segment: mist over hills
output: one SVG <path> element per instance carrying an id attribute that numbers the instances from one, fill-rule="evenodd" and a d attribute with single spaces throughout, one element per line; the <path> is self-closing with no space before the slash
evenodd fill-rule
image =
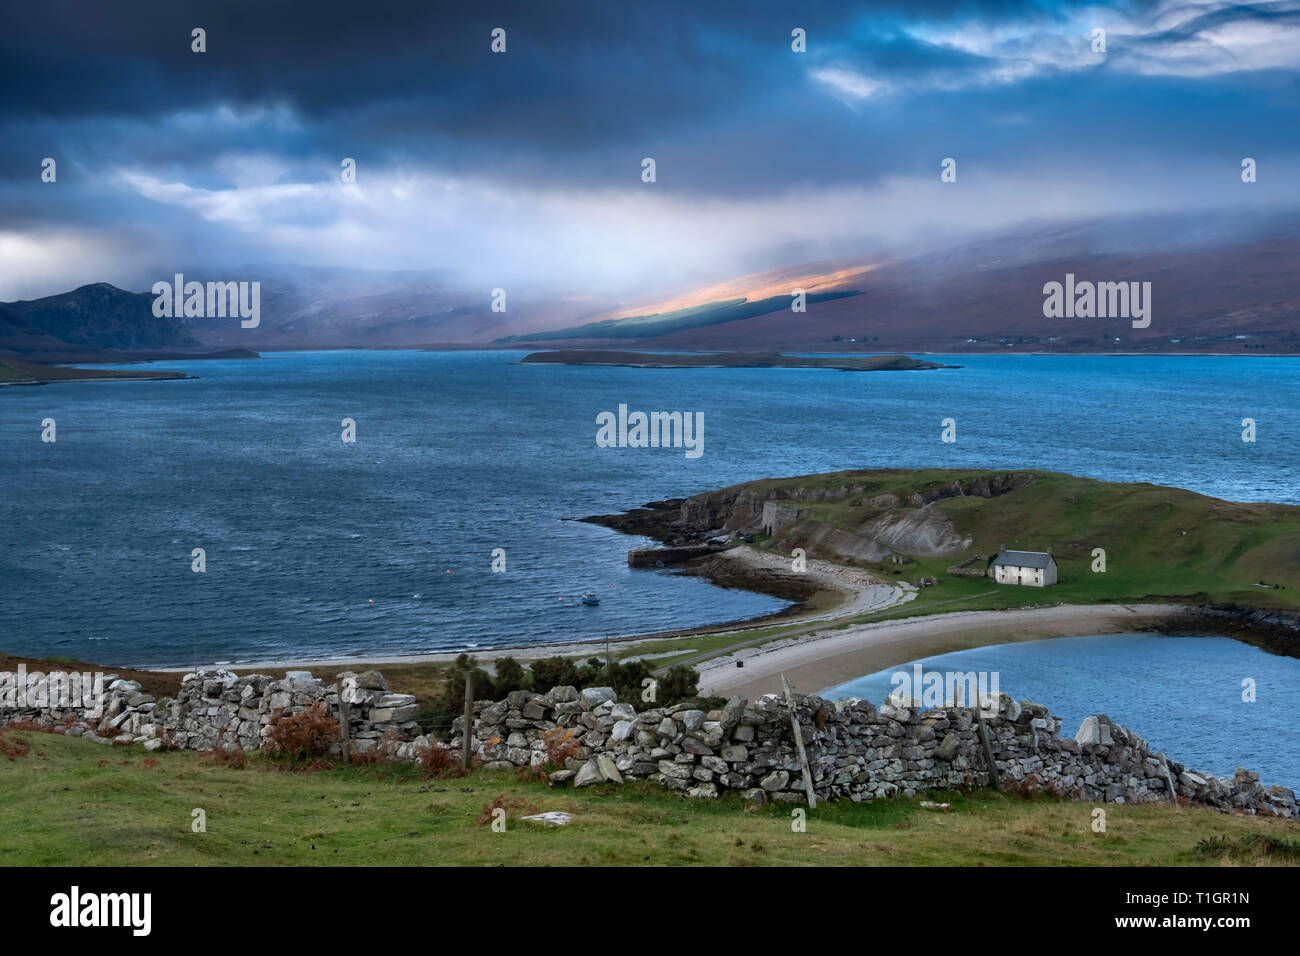
<path id="1" fill-rule="evenodd" d="M 389 348 L 420 347 L 629 347 L 677 350 L 931 351 L 1186 351 L 1291 353 L 1300 351 L 1300 214 L 1280 213 L 1265 220 L 1173 214 L 1067 223 L 1033 223 L 970 240 L 770 270 L 694 290 L 666 289 L 658 302 L 628 302 L 585 289 L 566 296 L 507 289 L 506 311 L 493 311 L 491 289 L 471 289 L 438 272 L 251 266 L 220 276 L 186 272 L 186 281 L 243 279 L 261 281 L 261 323 L 250 330 L 231 317 L 167 318 L 152 315 L 153 296 L 98 283 L 42 299 L 0 304 L 0 349 L 31 356 L 81 350 Z M 1151 282 L 1152 322 L 1136 330 L 1126 318 L 1045 318 L 1043 284 L 1063 281 L 1068 272 L 1081 281 Z M 792 313 L 790 292 L 799 287 L 807 293 L 807 312 Z"/>

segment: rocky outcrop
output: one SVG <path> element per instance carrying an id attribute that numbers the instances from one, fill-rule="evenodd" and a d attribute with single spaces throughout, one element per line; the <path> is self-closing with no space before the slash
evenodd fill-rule
<path id="1" fill-rule="evenodd" d="M 789 483 L 765 488 L 757 488 L 748 484 L 735 486 L 686 498 L 681 504 L 681 522 L 683 527 L 698 532 L 705 532 L 718 529 L 741 533 L 760 533 L 763 529 L 763 513 L 765 503 L 771 501 L 802 503 L 838 501 L 860 495 L 865 488 L 864 484 L 851 482 L 837 486 L 803 486 L 796 480 Z"/>
<path id="2" fill-rule="evenodd" d="M 1004 472 L 948 482 L 937 482 L 920 488 L 909 497 L 909 503 L 914 507 L 921 507 L 942 499 L 967 496 L 991 499 L 1020 489 L 1034 483 L 1037 479 L 1035 475 L 1025 472 Z"/>
<path id="3" fill-rule="evenodd" d="M 798 547 L 817 557 L 841 563 L 882 563 L 897 555 L 936 556 L 961 552 L 969 548 L 973 541 L 956 533 L 948 514 L 928 507 L 891 509 L 878 514 L 864 513 L 864 519 L 856 528 L 846 528 L 807 518 L 802 511 L 776 523 L 768 546 L 787 553 Z M 781 514 L 779 503 L 767 502 L 768 513 Z"/>
<path id="4" fill-rule="evenodd" d="M 1300 613 L 1279 609 L 1265 609 L 1223 604 L 1191 608 L 1162 622 L 1162 629 L 1185 632 L 1227 635 L 1264 648 L 1273 653 L 1300 658 Z"/>
<path id="5" fill-rule="evenodd" d="M 724 531 L 738 535 L 764 533 L 772 536 L 768 546 L 787 552 L 800 547 L 816 557 L 847 563 L 882 563 L 897 555 L 939 556 L 959 553 L 971 547 L 971 538 L 958 534 L 946 512 L 928 506 L 944 499 L 967 496 L 993 498 L 1021 489 L 1037 480 L 1031 473 L 1008 472 L 922 485 L 906 495 L 887 493 L 865 496 L 866 484 L 846 479 L 842 484 L 826 484 L 823 477 L 807 486 L 796 479 L 778 484 L 740 485 L 683 499 L 679 527 L 683 533 L 709 534 Z M 852 526 L 819 522 L 817 509 L 799 507 L 803 503 L 846 501 L 861 512 Z"/>

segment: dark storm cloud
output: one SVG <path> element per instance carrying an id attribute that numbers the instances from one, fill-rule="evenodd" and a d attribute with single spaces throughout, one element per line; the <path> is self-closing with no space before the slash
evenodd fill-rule
<path id="1" fill-rule="evenodd" d="M 813 108 L 805 65 L 838 49 L 888 75 L 978 68 L 980 58 L 910 40 L 897 27 L 917 9 L 911 4 L 774 3 L 718 4 L 563 3 L 476 4 L 344 3 L 332 0 L 307 6 L 265 3 L 161 4 L 156 2 L 29 4 L 14 10 L 12 27 L 0 37 L 0 125 L 21 142 L 21 127 L 44 119 L 75 141 L 71 127 L 97 125 L 98 147 L 109 152 L 118 137 L 122 152 L 152 163 L 212 156 L 214 144 L 202 130 L 168 128 L 172 115 L 226 106 L 246 112 L 281 105 L 302 118 L 308 130 L 278 129 L 262 124 L 217 132 L 224 147 L 268 148 L 291 154 L 368 152 L 371 162 L 397 157 L 469 167 L 498 166 L 504 174 L 574 183 L 596 174 L 614 183 L 611 156 L 633 154 L 748 113 L 758 122 L 791 123 Z M 942 3 L 924 6 L 927 18 L 1008 15 L 1038 5 Z M 788 49 L 793 26 L 807 30 L 811 54 L 800 60 Z M 489 54 L 489 31 L 498 25 L 508 30 L 509 55 Z M 206 29 L 208 53 L 190 53 L 190 29 Z M 26 160 L 11 154 L 2 172 L 25 176 Z M 158 135 L 141 138 L 134 126 L 153 121 Z"/>
<path id="2" fill-rule="evenodd" d="M 470 274 L 481 259 L 547 276 L 575 271 L 617 284 L 644 272 L 662 281 L 773 263 L 794 250 L 841 249 L 863 237 L 886 242 L 933 219 L 953 228 L 1149 203 L 1295 199 L 1285 178 L 1271 177 L 1243 197 L 1232 171 L 1243 154 L 1274 163 L 1297 152 L 1295 1 L 1267 5 L 1123 3 L 1101 7 L 1036 2 L 740 3 L 524 2 L 512 4 L 359 2 L 73 3 L 55 1 L 11 8 L 0 42 L 0 245 L 11 252 L 7 287 L 60 283 L 51 235 L 87 269 L 132 257 L 134 275 L 181 252 L 200 260 L 388 263 Z M 960 156 L 963 182 L 985 193 L 935 193 L 939 159 Z M 360 189 L 344 194 L 337 175 L 342 157 L 356 158 Z M 1090 53 L 1088 33 L 1099 22 L 1111 31 L 1107 55 Z M 40 161 L 49 155 L 59 162 L 58 188 L 38 182 Z M 641 157 L 656 158 L 659 181 L 649 190 L 639 180 Z M 490 31 L 507 29 L 508 54 L 490 53 Z M 192 28 L 207 30 L 207 53 L 190 52 Z M 807 54 L 789 49 L 794 26 L 807 31 Z"/>

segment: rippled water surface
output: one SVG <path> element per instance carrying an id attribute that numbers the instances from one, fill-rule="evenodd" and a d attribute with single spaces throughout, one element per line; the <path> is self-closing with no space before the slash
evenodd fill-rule
<path id="1" fill-rule="evenodd" d="M 1172 484 L 1230 499 L 1296 501 L 1300 395 L 1294 363 L 1282 359 L 973 356 L 951 359 L 965 368 L 925 372 L 852 374 L 823 370 L 590 368 L 517 364 L 523 352 L 271 352 L 260 361 L 164 362 L 200 377 L 195 381 L 83 383 L 0 389 L 0 439 L 5 449 L 0 499 L 6 534 L 0 553 L 0 646 L 8 651 L 150 665 L 329 654 L 416 652 L 506 643 L 592 638 L 733 619 L 779 609 L 783 602 L 683 577 L 626 568 L 625 551 L 644 542 L 562 518 L 607 512 L 751 479 L 849 468 L 931 466 L 1042 467 L 1098 477 Z M 681 449 L 603 449 L 595 447 L 596 415 L 624 403 L 631 409 L 704 412 L 705 454 L 689 460 Z M 959 421 L 956 444 L 939 442 L 940 421 L 950 415 Z M 1242 417 L 1257 419 L 1260 438 L 1253 446 L 1239 440 Z M 1034 414 L 1008 413 L 1008 399 L 1036 395 Z M 589 589 L 602 595 L 599 608 L 576 607 L 575 596 Z M 206 548 L 207 573 L 191 573 L 191 550 Z M 344 417 L 357 420 L 358 442 L 339 441 Z M 57 443 L 40 442 L 40 422 L 57 421 Z M 490 572 L 492 549 L 505 548 L 507 572 Z"/>

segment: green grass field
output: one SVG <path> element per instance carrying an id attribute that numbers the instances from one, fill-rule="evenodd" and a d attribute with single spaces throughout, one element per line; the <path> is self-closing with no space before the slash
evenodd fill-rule
<path id="1" fill-rule="evenodd" d="M 425 779 L 408 766 L 344 767 L 312 773 L 284 771 L 255 754 L 244 769 L 219 768 L 191 752 L 156 753 L 34 732 L 6 731 L 0 737 L 10 754 L 19 740 L 28 752 L 0 762 L 0 865 L 514 865 L 972 865 L 1168 865 L 1285 864 L 1300 840 L 1300 822 L 1216 813 L 1198 808 L 1106 806 L 1107 831 L 1092 832 L 1092 805 L 990 793 L 927 795 L 927 799 L 952 804 L 949 813 L 920 807 L 920 799 L 824 804 L 807 815 L 806 832 L 793 832 L 790 806 L 773 805 L 751 813 L 738 797 L 689 801 L 649 783 L 554 791 L 542 783 L 518 781 L 511 773 L 477 771 L 466 778 Z M 573 813 L 569 827 L 550 829 L 519 821 L 524 814 L 552 810 Z M 1219 837 L 1242 849 L 1218 856 L 1198 853 L 1198 842 Z M 479 822 L 495 802 L 507 809 L 505 833 Z M 206 832 L 192 832 L 195 808 L 206 812 Z"/>

